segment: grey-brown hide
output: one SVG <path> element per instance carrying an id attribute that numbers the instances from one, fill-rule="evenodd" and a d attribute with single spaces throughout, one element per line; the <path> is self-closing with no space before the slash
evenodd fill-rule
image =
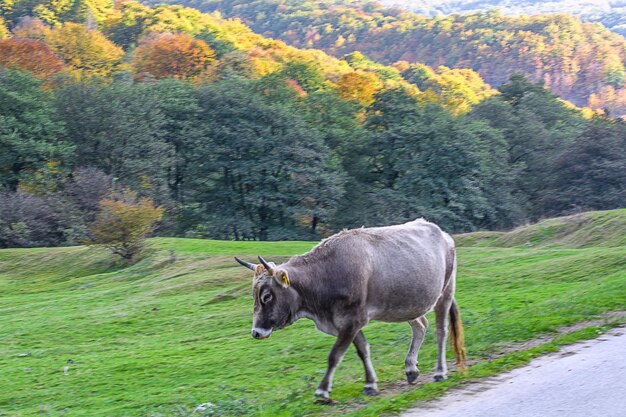
<path id="1" fill-rule="evenodd" d="M 334 372 L 350 344 L 354 344 L 365 367 L 365 393 L 374 395 L 377 391 L 377 381 L 369 353 L 369 347 L 361 330 L 370 320 L 393 322 L 408 321 L 413 330 L 413 338 L 405 363 L 407 378 L 412 383 L 417 377 L 417 354 L 428 323 L 423 315 L 435 309 L 439 357 L 434 376 L 438 380 L 446 377 L 445 344 L 449 311 L 454 308 L 453 336 L 461 336 L 462 327 L 454 299 L 456 267 L 454 241 L 437 226 L 422 219 L 401 225 L 375 228 L 364 228 L 344 231 L 322 241 L 307 254 L 295 256 L 282 265 L 269 264 L 269 270 L 261 265 L 256 265 L 253 288 L 255 302 L 252 333 L 255 338 L 268 338 L 272 331 L 287 326 L 303 316 L 313 320 L 319 330 L 338 337 L 329 355 L 327 371 L 315 395 L 328 400 Z M 455 353 L 462 353 L 462 339 L 455 341 Z M 288 276 L 288 286 L 279 277 Z"/>

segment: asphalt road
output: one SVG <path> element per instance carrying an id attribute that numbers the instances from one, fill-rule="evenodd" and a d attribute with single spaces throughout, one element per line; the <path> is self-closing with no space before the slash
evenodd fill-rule
<path id="1" fill-rule="evenodd" d="M 626 417 L 626 328 L 617 328 L 601 336 L 597 339 L 569 346 L 556 353 L 547 355 L 532 361 L 529 365 L 499 376 L 461 388 L 440 399 L 408 411 L 403 417 Z"/>

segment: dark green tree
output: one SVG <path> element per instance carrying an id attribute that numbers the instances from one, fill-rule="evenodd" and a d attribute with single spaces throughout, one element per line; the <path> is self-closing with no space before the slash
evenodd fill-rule
<path id="1" fill-rule="evenodd" d="M 367 224 L 383 224 L 396 223 L 422 217 L 435 221 L 449 230 L 463 231 L 512 221 L 514 205 L 511 195 L 511 185 L 501 161 L 506 161 L 506 149 L 498 132 L 482 124 L 454 118 L 440 107 L 434 105 L 420 106 L 412 96 L 401 90 L 395 89 L 378 94 L 371 109 L 366 125 L 371 132 L 368 149 L 369 170 L 367 174 L 361 177 L 362 183 L 364 209 L 354 221 L 362 221 Z M 504 173 L 498 181 L 493 178 Z M 498 191 L 489 188 L 498 186 Z M 496 209 L 503 202 L 507 203 Z"/>
<path id="2" fill-rule="evenodd" d="M 287 103 L 268 99 L 252 83 L 239 79 L 233 79 L 202 88 L 199 92 L 199 102 L 203 110 L 200 117 L 206 129 L 206 140 L 197 151 L 201 161 L 192 167 L 194 181 L 191 188 L 211 235 L 224 238 L 268 240 L 314 236 L 320 224 L 329 217 L 342 193 L 340 176 L 328 169 L 330 154 L 320 133 L 306 124 L 295 108 Z"/>
<path id="3" fill-rule="evenodd" d="M 488 99 L 477 105 L 468 117 L 475 120 L 482 120 L 502 134 L 507 144 L 508 161 L 511 168 L 516 174 L 515 194 L 524 212 L 529 218 L 535 219 L 542 214 L 538 204 L 541 192 L 546 186 L 545 177 L 557 157 L 563 149 L 569 147 L 585 126 L 586 122 L 579 111 L 568 107 L 539 84 L 530 83 L 520 76 L 514 76 L 509 83 L 500 87 L 502 94 Z"/>
<path id="4" fill-rule="evenodd" d="M 548 185 L 542 194 L 542 212 L 551 216 L 591 210 L 603 210 L 624 207 L 626 200 L 626 131 L 624 122 L 601 119 L 596 119 L 556 160 L 550 172 Z"/>
<path id="5" fill-rule="evenodd" d="M 54 109 L 51 102 L 51 95 L 41 89 L 41 83 L 29 74 L 0 68 L 0 187 L 15 190 L 21 181 L 37 182 L 38 178 L 53 171 L 65 170 L 72 150 L 72 145 L 65 140 L 65 131 L 61 122 L 54 120 Z"/>
<path id="6" fill-rule="evenodd" d="M 150 85 L 150 91 L 157 101 L 164 122 L 160 127 L 161 138 L 173 149 L 171 164 L 167 166 L 167 179 L 172 197 L 177 203 L 184 203 L 183 185 L 187 179 L 185 175 L 188 170 L 188 166 L 199 162 L 196 156 L 196 148 L 201 145 L 204 132 L 201 121 L 198 116 L 201 110 L 199 105 L 197 96 L 192 85 L 179 80 L 167 79 Z"/>
<path id="7" fill-rule="evenodd" d="M 58 117 L 66 126 L 68 135 L 76 146 L 74 159 L 77 166 L 88 166 L 100 169 L 120 184 L 135 189 L 143 195 L 154 197 L 161 205 L 168 196 L 168 176 L 175 165 L 174 156 L 174 145 L 166 140 L 167 120 L 161 108 L 156 90 L 149 85 L 139 85 L 123 80 L 107 85 L 91 81 L 68 85 L 58 91 L 56 103 Z"/>

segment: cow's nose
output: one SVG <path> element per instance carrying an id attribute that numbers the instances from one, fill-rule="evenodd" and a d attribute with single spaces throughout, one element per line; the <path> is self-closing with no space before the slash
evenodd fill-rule
<path id="1" fill-rule="evenodd" d="M 261 335 L 257 330 L 253 329 L 252 332 L 252 337 L 256 339 L 259 339 Z"/>

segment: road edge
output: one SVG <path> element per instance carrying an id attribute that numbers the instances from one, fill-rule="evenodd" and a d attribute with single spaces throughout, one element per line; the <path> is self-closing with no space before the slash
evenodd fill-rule
<path id="1" fill-rule="evenodd" d="M 494 359 L 479 361 L 472 365 L 466 373 L 453 372 L 448 380 L 437 383 L 429 383 L 421 385 L 416 388 L 383 398 L 373 399 L 357 409 L 349 409 L 352 407 L 341 407 L 332 411 L 327 415 L 334 415 L 338 414 L 353 417 L 388 416 L 398 416 L 404 412 L 427 402 L 435 400 L 447 394 L 452 390 L 467 384 L 477 383 L 487 378 L 496 376 L 526 365 L 538 357 L 557 352 L 563 347 L 587 340 L 595 339 L 616 328 L 626 326 L 626 320 L 621 316 L 617 320 L 598 325 L 596 320 L 589 322 L 594 324 L 567 333 L 557 334 L 544 343 L 538 344 L 526 349 L 510 351 L 506 352 Z"/>

